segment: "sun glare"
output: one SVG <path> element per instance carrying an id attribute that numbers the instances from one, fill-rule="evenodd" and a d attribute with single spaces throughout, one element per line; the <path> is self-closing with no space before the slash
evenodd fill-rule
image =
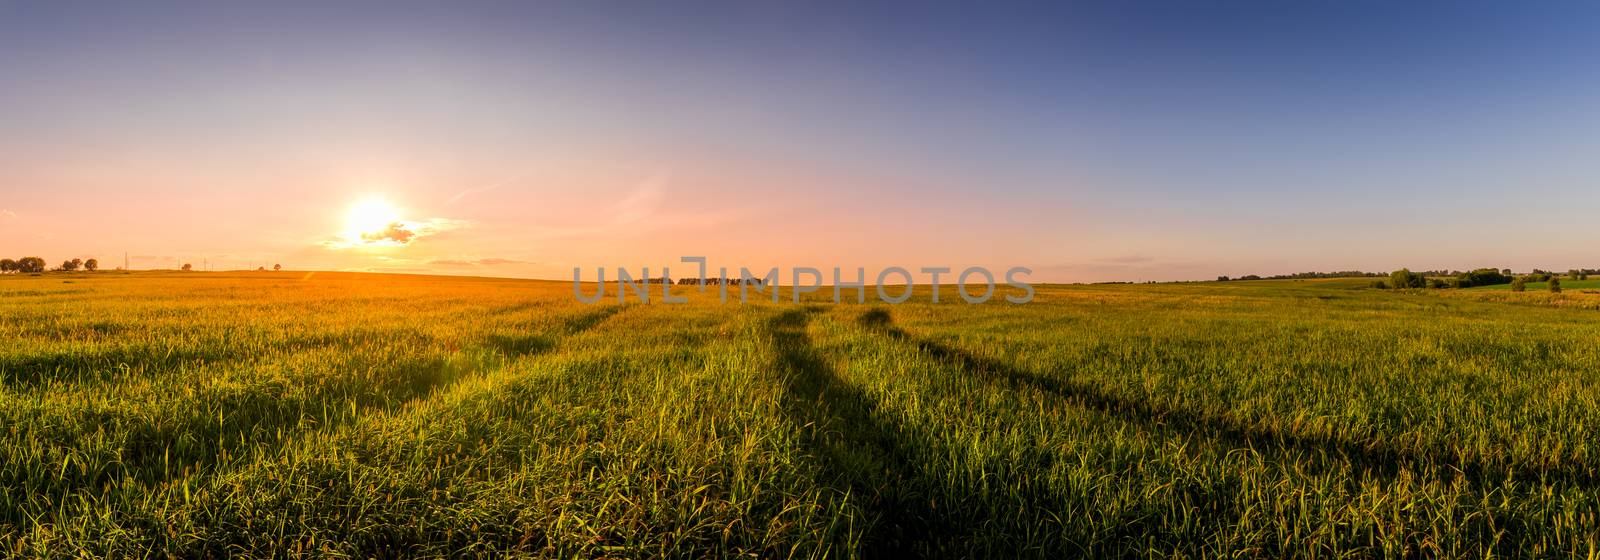
<path id="1" fill-rule="evenodd" d="M 397 209 L 381 198 L 371 198 L 359 202 L 350 209 L 347 215 L 346 234 L 349 239 L 354 242 L 361 242 L 364 236 L 370 236 L 382 233 L 392 225 L 400 221 L 400 215 Z"/>

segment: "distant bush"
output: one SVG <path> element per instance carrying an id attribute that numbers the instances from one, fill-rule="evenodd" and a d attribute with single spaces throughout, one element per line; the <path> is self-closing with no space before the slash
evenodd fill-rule
<path id="1" fill-rule="evenodd" d="M 1511 281 L 1510 286 L 1511 291 L 1516 292 L 1522 292 L 1526 291 L 1526 283 L 1527 281 L 1525 276 L 1518 276 Z"/>
<path id="2" fill-rule="evenodd" d="M 1482 268 L 1461 274 L 1456 277 L 1462 281 L 1462 287 L 1483 286 L 1506 284 L 1512 282 L 1512 277 L 1508 274 L 1504 273 L 1500 270 L 1491 268 Z"/>
<path id="3" fill-rule="evenodd" d="M 192 264 L 186 263 L 182 265 L 181 270 L 184 271 L 191 271 L 193 267 L 192 268 Z"/>
<path id="4" fill-rule="evenodd" d="M 1436 278 L 1430 280 L 1429 283 L 1430 287 L 1436 289 L 1444 289 L 1452 287 L 1451 283 L 1445 280 Z"/>
<path id="5" fill-rule="evenodd" d="M 1231 280 L 1230 277 L 1226 276 L 1218 276 L 1217 279 L 1218 282 L 1226 282 Z"/>
<path id="6" fill-rule="evenodd" d="M 1375 280 L 1371 282 L 1370 287 L 1376 289 L 1389 289 L 1389 285 L 1385 281 L 1381 280 Z"/>
<path id="7" fill-rule="evenodd" d="M 1548 287 L 1549 291 L 1553 293 L 1560 293 L 1562 290 L 1561 283 L 1561 279 L 1558 277 L 1553 277 L 1549 279 Z"/>
<path id="8" fill-rule="evenodd" d="M 1426 277 L 1420 274 L 1414 273 L 1407 269 L 1402 268 L 1391 273 L 1390 278 L 1390 283 L 1393 287 L 1398 289 L 1405 288 L 1424 288 L 1427 286 Z"/>
<path id="9" fill-rule="evenodd" d="M 4 259 L 0 259 L 0 274 L 9 273 L 18 270 L 18 262 L 12 259 L 6 258 Z"/>

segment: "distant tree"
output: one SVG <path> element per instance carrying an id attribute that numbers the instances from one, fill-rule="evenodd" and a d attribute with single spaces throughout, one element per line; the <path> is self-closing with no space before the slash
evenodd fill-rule
<path id="1" fill-rule="evenodd" d="M 4 259 L 0 259 L 0 274 L 15 272 L 18 268 L 18 262 L 12 259 L 6 258 Z"/>
<path id="2" fill-rule="evenodd" d="M 1552 276 L 1548 282 L 1548 290 L 1553 293 L 1560 293 L 1562 290 L 1560 277 Z"/>
<path id="3" fill-rule="evenodd" d="M 1230 281 L 1230 278 L 1227 276 L 1218 276 L 1217 279 L 1218 282 L 1225 282 Z"/>
<path id="4" fill-rule="evenodd" d="M 82 264 L 82 260 L 74 258 L 63 262 L 59 270 L 68 271 L 76 271 Z"/>
<path id="5" fill-rule="evenodd" d="M 1501 269 L 1501 273 L 1504 275 L 1509 276 L 1513 275 L 1513 271 L 1508 268 L 1504 268 L 1506 269 Z"/>
<path id="6" fill-rule="evenodd" d="M 1481 268 L 1468 272 L 1458 274 L 1457 278 L 1461 279 L 1464 287 L 1497 285 L 1510 283 L 1513 277 L 1502 273 L 1500 269 L 1486 268 Z"/>
<path id="7" fill-rule="evenodd" d="M 45 271 L 46 265 L 45 261 L 39 257 L 23 257 L 18 262 L 16 271 L 24 273 L 41 273 Z"/>
<path id="8" fill-rule="evenodd" d="M 91 258 L 83 262 L 83 266 L 85 270 L 92 272 L 98 270 L 99 266 L 98 260 L 94 258 Z"/>
<path id="9" fill-rule="evenodd" d="M 192 268 L 192 264 L 186 263 L 182 265 L 181 270 L 184 271 L 191 271 L 193 267 Z"/>
<path id="10" fill-rule="evenodd" d="M 1526 291 L 1526 277 L 1522 276 L 1516 276 L 1509 285 L 1512 292 L 1522 292 Z"/>
<path id="11" fill-rule="evenodd" d="M 263 266 L 259 267 L 258 267 L 257 271 L 266 271 L 266 268 Z"/>
<path id="12" fill-rule="evenodd" d="M 1408 269 L 1402 268 L 1391 273 L 1390 278 L 1391 285 L 1396 288 L 1424 288 L 1427 286 L 1426 281 L 1426 277 L 1421 274 L 1413 273 Z"/>
<path id="13" fill-rule="evenodd" d="M 1443 289 L 1447 288 L 1452 287 L 1450 283 L 1442 279 L 1435 278 L 1430 280 L 1430 287 L 1436 289 Z"/>
<path id="14" fill-rule="evenodd" d="M 1577 269 L 1569 269 L 1568 275 L 1571 280 L 1582 280 L 1583 275 L 1581 271 Z"/>
<path id="15" fill-rule="evenodd" d="M 273 268 L 274 271 L 281 271 L 282 267 L 281 264 L 275 264 Z"/>
<path id="16" fill-rule="evenodd" d="M 1376 289 L 1389 289 L 1389 285 L 1385 281 L 1381 280 L 1375 280 L 1371 282 L 1370 287 Z"/>

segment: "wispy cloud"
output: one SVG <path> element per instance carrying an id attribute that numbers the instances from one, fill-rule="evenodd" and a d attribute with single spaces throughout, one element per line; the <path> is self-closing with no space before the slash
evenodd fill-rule
<path id="1" fill-rule="evenodd" d="M 467 197 L 493 191 L 514 183 L 522 181 L 531 176 L 531 174 L 524 174 L 505 180 L 483 186 L 467 189 L 456 194 L 446 201 L 446 205 L 452 205 Z"/>
<path id="2" fill-rule="evenodd" d="M 8 209 L 0 209 L 0 219 L 7 220 L 11 219 L 15 219 L 18 215 L 14 212 Z"/>
<path id="3" fill-rule="evenodd" d="M 492 191 L 503 187 L 508 182 L 502 182 L 486 186 L 469 189 L 460 192 L 448 199 L 445 205 L 452 205 L 464 198 L 474 195 Z"/>
<path id="4" fill-rule="evenodd" d="M 562 239 L 621 232 L 642 235 L 652 231 L 681 227 L 694 227 L 707 228 L 742 219 L 743 212 L 727 210 L 715 213 L 669 208 L 669 176 L 665 173 L 659 173 L 634 184 L 624 195 L 608 205 L 599 207 L 582 225 L 530 225 L 529 229 L 535 237 L 543 239 Z"/>
<path id="5" fill-rule="evenodd" d="M 499 258 L 483 258 L 474 260 L 448 259 L 433 260 L 427 264 L 437 266 L 462 267 L 489 266 L 496 266 L 520 264 L 533 264 L 527 261 Z"/>
<path id="6" fill-rule="evenodd" d="M 1123 264 L 1134 264 L 1151 262 L 1155 260 L 1153 257 L 1138 255 L 1130 255 L 1126 256 L 1121 256 L 1096 259 L 1096 262 Z"/>
<path id="7" fill-rule="evenodd" d="M 478 260 L 478 264 L 489 266 L 507 265 L 518 264 L 532 264 L 526 261 L 498 258 L 487 258 Z"/>
<path id="8" fill-rule="evenodd" d="M 174 263 L 178 261 L 177 257 L 171 256 L 136 255 L 134 255 L 128 258 L 133 261 L 167 263 Z"/>

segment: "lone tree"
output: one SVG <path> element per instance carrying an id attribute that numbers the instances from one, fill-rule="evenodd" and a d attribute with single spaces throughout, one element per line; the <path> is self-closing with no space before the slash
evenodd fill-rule
<path id="1" fill-rule="evenodd" d="M 282 267 L 281 264 L 275 264 L 273 268 L 274 271 L 281 271 Z"/>
<path id="2" fill-rule="evenodd" d="M 182 265 L 181 270 L 184 271 L 191 271 L 192 269 L 192 264 L 186 263 Z"/>
<path id="3" fill-rule="evenodd" d="M 16 271 L 24 273 L 41 273 L 45 271 L 46 265 L 44 260 L 39 257 L 24 257 L 18 261 Z"/>
<path id="4" fill-rule="evenodd" d="M 0 259 L 0 274 L 15 272 L 18 268 L 18 262 L 12 259 L 7 258 L 3 259 Z"/>
<path id="5" fill-rule="evenodd" d="M 1517 276 L 1512 281 L 1510 285 L 1511 292 L 1522 292 L 1526 291 L 1526 276 Z"/>
<path id="6" fill-rule="evenodd" d="M 1555 293 L 1559 293 L 1562 291 L 1561 282 L 1561 278 L 1552 275 L 1548 283 L 1548 288 L 1550 292 Z"/>
<path id="7" fill-rule="evenodd" d="M 74 258 L 63 262 L 60 268 L 64 271 L 76 271 L 82 264 L 82 260 Z"/>
<path id="8" fill-rule="evenodd" d="M 85 270 L 92 272 L 98 270 L 99 266 L 98 260 L 94 258 L 91 258 L 83 262 L 83 266 Z"/>

